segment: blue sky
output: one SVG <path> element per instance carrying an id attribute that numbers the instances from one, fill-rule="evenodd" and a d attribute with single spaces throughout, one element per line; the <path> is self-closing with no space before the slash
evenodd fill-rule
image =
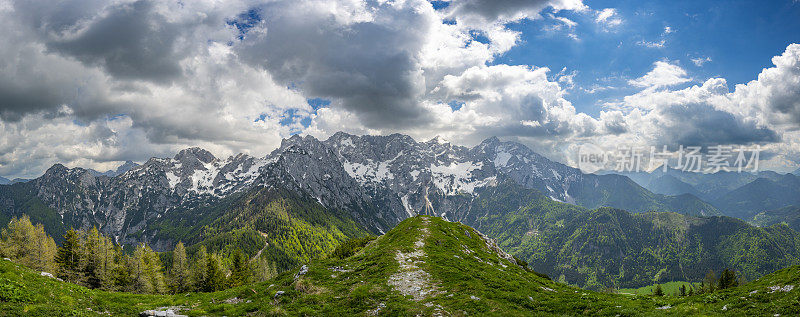
<path id="1" fill-rule="evenodd" d="M 591 89 L 593 85 L 617 87 L 592 94 L 579 89 L 570 89 L 568 98 L 579 111 L 596 114 L 604 100 L 619 98 L 634 91 L 625 84 L 627 79 L 640 77 L 651 69 L 654 61 L 665 60 L 676 62 L 687 71 L 695 84 L 712 77 L 727 78 L 729 87 L 754 80 L 761 70 L 772 65 L 771 58 L 781 52 L 791 43 L 800 43 L 800 2 L 790 0 L 768 1 L 703 1 L 679 0 L 675 1 L 585 1 L 586 5 L 593 8 L 615 8 L 623 23 L 618 27 L 607 30 L 593 23 L 594 16 L 575 11 L 546 12 L 543 19 L 525 20 L 513 24 L 509 27 L 521 32 L 521 44 L 496 59 L 497 64 L 523 64 L 549 67 L 554 75 L 566 66 L 568 71 L 577 71 L 574 81 L 577 88 Z M 549 14 L 578 22 L 574 32 L 579 40 L 565 36 L 567 31 L 546 31 L 554 22 Z M 640 41 L 657 43 L 664 39 L 663 47 L 648 47 L 641 45 Z M 710 58 L 711 61 L 698 66 L 691 61 L 697 58 Z M 665 27 L 670 27 L 671 33 L 665 34 Z"/>

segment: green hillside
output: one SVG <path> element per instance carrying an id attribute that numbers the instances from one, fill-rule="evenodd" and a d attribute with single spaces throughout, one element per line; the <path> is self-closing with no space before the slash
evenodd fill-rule
<path id="1" fill-rule="evenodd" d="M 13 185 L 0 186 L 0 214 L 0 227 L 5 227 L 13 217 L 19 217 L 25 214 L 35 223 L 42 224 L 49 235 L 59 242 L 64 234 L 69 228 L 69 226 L 76 226 L 67 219 L 62 219 L 56 211 L 47 205 L 33 193 L 33 186 L 29 183 L 18 183 Z"/>
<path id="2" fill-rule="evenodd" d="M 709 270 L 719 271 L 725 268 L 733 268 L 749 280 L 791 265 L 800 264 L 800 235 L 783 224 L 760 229 L 737 219 L 725 217 L 696 218 L 675 213 L 646 213 L 634 214 L 611 208 L 589 209 L 553 201 L 535 191 L 525 189 L 512 183 L 504 183 L 480 194 L 471 207 L 471 215 L 480 215 L 464 221 L 495 238 L 504 249 L 529 262 L 535 269 L 551 275 L 554 279 L 592 289 L 619 288 L 634 288 L 672 281 L 700 281 Z"/>
<path id="3" fill-rule="evenodd" d="M 201 246 L 205 246 L 211 252 L 229 253 L 238 248 L 251 257 L 258 254 L 275 263 L 279 271 L 292 268 L 311 259 L 325 256 L 343 241 L 370 233 L 360 225 L 345 211 L 324 207 L 311 197 L 299 195 L 289 191 L 275 188 L 257 188 L 246 193 L 237 195 L 206 209 L 199 208 L 173 213 L 150 226 L 146 231 L 157 233 L 153 239 L 171 241 L 183 241 L 189 246 L 188 250 L 191 254 Z"/>
<path id="4" fill-rule="evenodd" d="M 94 316 L 99 315 L 130 316 L 144 310 L 170 307 L 190 316 L 297 315 L 430 315 L 453 316 L 480 315 L 594 315 L 616 316 L 661 315 L 773 314 L 790 315 L 800 313 L 797 303 L 800 292 L 793 287 L 800 282 L 800 266 L 786 269 L 740 287 L 691 297 L 673 297 L 635 296 L 594 292 L 575 288 L 552 281 L 519 265 L 472 228 L 437 218 L 421 216 L 405 220 L 393 230 L 368 244 L 351 256 L 344 259 L 335 258 L 313 261 L 305 268 L 284 273 L 269 281 L 212 293 L 192 293 L 172 295 L 141 295 L 91 290 L 43 276 L 36 272 L 8 261 L 0 261 L 0 316 Z"/>
<path id="5" fill-rule="evenodd" d="M 690 194 L 685 194 L 674 196 L 656 194 L 639 185 L 629 178 L 621 175 L 610 174 L 601 176 L 589 175 L 585 177 L 591 177 L 589 181 L 585 181 L 577 184 L 579 186 L 570 188 L 570 193 L 577 197 L 577 204 L 588 208 L 611 207 L 627 210 L 632 212 L 669 211 L 694 216 L 717 216 L 722 214 L 718 209 L 711 205 Z"/>
<path id="6" fill-rule="evenodd" d="M 787 206 L 779 209 L 764 211 L 757 214 L 750 220 L 750 223 L 763 227 L 770 226 L 777 224 L 785 224 L 794 230 L 800 232 L 800 207 L 794 206 Z"/>

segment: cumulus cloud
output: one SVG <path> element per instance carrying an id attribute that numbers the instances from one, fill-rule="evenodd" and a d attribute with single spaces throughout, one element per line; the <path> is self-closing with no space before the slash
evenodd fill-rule
<path id="1" fill-rule="evenodd" d="M 658 61 L 653 64 L 654 68 L 646 74 L 639 78 L 628 81 L 633 86 L 649 88 L 657 88 L 671 86 L 691 81 L 691 78 L 685 77 L 687 76 L 687 72 L 679 66 L 666 61 Z"/>
<path id="2" fill-rule="evenodd" d="M 772 58 L 773 67 L 765 69 L 759 74 L 757 79 L 745 84 L 737 85 L 735 92 L 728 96 L 725 110 L 739 115 L 757 118 L 760 123 L 774 125 L 787 130 L 800 130 L 800 44 L 790 44 L 781 55 Z"/>
<path id="3" fill-rule="evenodd" d="M 145 160 L 146 156 L 167 154 L 187 146 L 205 146 L 222 156 L 239 152 L 264 153 L 279 144 L 281 137 L 288 136 L 292 128 L 279 122 L 288 110 L 307 115 L 313 111 L 302 94 L 276 82 L 268 71 L 241 62 L 228 43 L 236 39 L 237 30 L 226 23 L 227 19 L 238 15 L 248 7 L 244 4 L 195 1 L 183 4 L 152 1 L 77 1 L 54 4 L 48 1 L 22 1 L 10 3 L 0 11 L 0 25 L 5 31 L 0 37 L 4 43 L 0 48 L 0 116 L 2 123 L 2 144 L 7 146 L 0 161 L 0 174 L 8 176 L 33 177 L 55 162 L 105 169 L 127 159 Z M 128 125 L 122 133 L 100 128 L 118 124 L 121 117 Z M 80 159 L 69 153 L 83 153 Z"/>
<path id="4" fill-rule="evenodd" d="M 534 18 L 539 16 L 542 10 L 549 7 L 556 11 L 563 10 L 573 10 L 580 11 L 588 9 L 580 0 L 461 0 L 459 1 L 452 1 L 448 7 L 448 11 L 450 16 L 467 23 L 490 23 L 514 21 L 527 18 Z"/>

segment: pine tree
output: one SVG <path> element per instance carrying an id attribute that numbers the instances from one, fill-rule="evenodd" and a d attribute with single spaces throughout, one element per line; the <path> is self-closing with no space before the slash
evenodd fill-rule
<path id="1" fill-rule="evenodd" d="M 163 272 L 163 267 L 161 263 L 160 259 L 157 253 L 152 250 L 149 246 L 145 246 L 145 252 L 147 268 L 147 274 L 151 284 L 153 287 L 153 293 L 164 293 L 166 290 L 166 281 Z"/>
<path id="2" fill-rule="evenodd" d="M 236 249 L 232 256 L 231 273 L 229 280 L 229 286 L 234 287 L 244 285 L 250 282 L 251 278 L 252 271 L 247 257 L 240 249 Z"/>
<path id="3" fill-rule="evenodd" d="M 56 272 L 56 266 L 55 259 L 57 250 L 57 246 L 52 238 L 46 233 L 42 224 L 37 224 L 35 228 L 35 245 L 36 253 L 34 256 L 34 262 L 31 267 L 47 272 Z"/>
<path id="4" fill-rule="evenodd" d="M 173 251 L 172 267 L 170 273 L 170 284 L 173 292 L 178 293 L 189 291 L 189 270 L 185 247 L 182 242 L 178 242 Z"/>
<path id="5" fill-rule="evenodd" d="M 735 271 L 729 269 L 725 269 L 721 274 L 718 283 L 718 289 L 724 289 L 732 287 L 738 286 L 738 279 Z"/>
<path id="6" fill-rule="evenodd" d="M 99 270 L 98 274 L 101 280 L 101 287 L 108 289 L 114 289 L 115 285 L 115 275 L 114 271 L 120 266 L 119 261 L 117 261 L 118 255 L 117 253 L 121 251 L 109 238 L 101 235 L 97 254 L 99 266 Z"/>
<path id="7" fill-rule="evenodd" d="M 653 295 L 656 296 L 664 296 L 664 293 L 662 288 L 660 284 L 656 284 L 654 289 L 653 291 Z"/>
<path id="8" fill-rule="evenodd" d="M 113 254 L 114 258 L 113 260 L 115 264 L 110 273 L 114 291 L 115 290 L 124 291 L 133 291 L 130 268 L 127 264 L 127 257 L 123 253 L 122 247 L 118 245 L 114 245 L 114 249 Z"/>
<path id="9" fill-rule="evenodd" d="M 82 277 L 81 270 L 81 254 L 80 235 L 76 230 L 70 229 L 64 236 L 64 241 L 61 247 L 57 250 L 56 261 L 58 268 L 57 275 L 63 279 L 74 283 L 80 281 Z"/>

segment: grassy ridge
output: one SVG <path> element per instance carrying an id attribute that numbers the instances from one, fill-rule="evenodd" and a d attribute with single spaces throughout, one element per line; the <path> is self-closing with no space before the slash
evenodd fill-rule
<path id="1" fill-rule="evenodd" d="M 37 273 L 8 261 L 0 261 L 0 316 L 95 316 L 100 312 L 115 316 L 130 316 L 144 310 L 168 306 L 183 306 L 181 313 L 192 316 L 295 315 L 382 315 L 395 316 L 444 314 L 455 316 L 478 315 L 498 316 L 576 315 L 625 316 L 670 315 L 800 315 L 800 289 L 800 267 L 796 266 L 776 272 L 746 285 L 715 293 L 689 297 L 626 295 L 592 292 L 557 283 L 541 277 L 510 262 L 491 250 L 474 229 L 457 223 L 450 223 L 437 218 L 414 217 L 404 221 L 387 234 L 369 243 L 347 259 L 330 258 L 311 262 L 305 274 L 298 275 L 298 270 L 283 273 L 269 281 L 213 293 L 194 293 L 171 295 L 143 295 L 97 291 L 43 277 Z M 420 265 L 430 276 L 430 281 L 438 290 L 431 296 L 417 302 L 393 289 L 387 282 L 399 269 L 395 253 L 415 251 L 414 243 L 422 232 L 426 227 L 428 232 L 423 249 L 427 255 Z"/>

